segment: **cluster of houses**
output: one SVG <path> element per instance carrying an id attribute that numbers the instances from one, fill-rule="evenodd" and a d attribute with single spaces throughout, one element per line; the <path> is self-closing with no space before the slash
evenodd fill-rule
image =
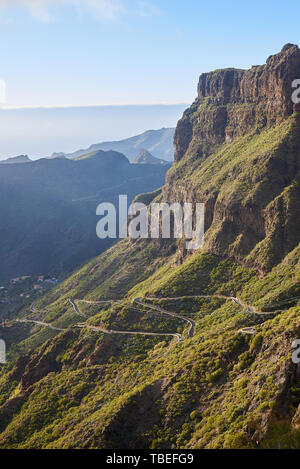
<path id="1" fill-rule="evenodd" d="M 32 279 L 32 284 L 26 283 L 26 287 L 22 292 L 17 294 L 22 298 L 27 298 L 27 299 L 31 297 L 32 291 L 37 293 L 40 292 L 42 293 L 45 289 L 45 287 L 49 287 L 51 285 L 55 285 L 60 282 L 54 277 L 52 277 L 41 275 L 36 278 L 31 276 L 24 276 L 13 278 L 10 281 L 8 286 L 0 286 L 0 294 L 7 296 L 9 293 L 10 287 L 14 287 L 28 280 Z"/>
<path id="2" fill-rule="evenodd" d="M 22 281 L 24 281 L 32 277 L 30 276 L 21 276 L 23 277 L 19 277 L 11 279 L 10 282 L 12 284 L 16 284 Z"/>
<path id="3" fill-rule="evenodd" d="M 38 276 L 37 281 L 38 282 L 42 283 L 44 282 L 53 284 L 57 284 L 58 282 L 58 281 L 55 277 L 51 278 L 48 276 L 40 275 L 42 276 Z M 10 281 L 11 284 L 16 284 L 26 280 L 32 278 L 32 276 L 24 276 L 20 277 L 12 278 Z M 39 286 L 39 284 L 34 285 L 37 286 Z"/>

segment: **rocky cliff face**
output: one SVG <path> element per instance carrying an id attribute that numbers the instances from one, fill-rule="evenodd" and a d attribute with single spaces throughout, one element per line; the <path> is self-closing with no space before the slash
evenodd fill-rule
<path id="1" fill-rule="evenodd" d="M 271 56 L 263 66 L 254 66 L 248 71 L 231 69 L 221 70 L 201 75 L 198 87 L 198 97 L 179 122 L 175 134 L 175 165 L 168 175 L 163 197 L 170 201 L 204 202 L 206 206 L 206 249 L 218 255 L 229 256 L 263 273 L 269 270 L 300 242 L 300 230 L 295 221 L 299 213 L 295 201 L 299 198 L 300 144 L 299 134 L 300 124 L 299 110 L 292 100 L 292 82 L 300 76 L 300 51 L 298 46 L 287 44 L 278 55 Z"/>
<path id="2" fill-rule="evenodd" d="M 260 129 L 280 123 L 295 111 L 295 106 L 292 101 L 291 96 L 293 91 L 292 81 L 300 77 L 300 51 L 297 45 L 288 44 L 283 47 L 280 53 L 269 57 L 265 65 L 259 66 L 254 66 L 249 70 L 227 69 L 201 74 L 198 86 L 198 96 L 191 108 L 187 110 L 178 125 L 175 134 L 175 161 L 179 161 L 188 150 L 199 157 L 208 153 L 213 145 L 232 142 L 235 138 Z"/>

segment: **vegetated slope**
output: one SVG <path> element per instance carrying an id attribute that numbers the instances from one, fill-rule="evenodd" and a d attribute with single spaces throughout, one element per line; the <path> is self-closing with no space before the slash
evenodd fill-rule
<path id="1" fill-rule="evenodd" d="M 176 131 L 176 164 L 169 172 L 164 190 L 139 196 L 138 200 L 206 202 L 206 233 L 205 248 L 193 253 L 185 252 L 183 243 L 164 240 L 121 241 L 85 266 L 35 304 L 33 311 L 25 311 L 21 320 L 41 321 L 45 324 L 9 322 L 0 331 L 9 344 L 10 363 L 0 376 L 0 447 L 28 448 L 296 448 L 300 446 L 300 397 L 299 366 L 292 362 L 292 342 L 300 336 L 300 274 L 299 193 L 300 149 L 298 135 L 299 115 L 296 108 L 282 105 L 295 76 L 300 73 L 300 52 L 296 46 L 288 45 L 264 66 L 248 72 L 218 71 L 205 80 L 206 97 L 200 96 L 185 114 Z M 236 121 L 229 140 L 224 131 L 219 141 L 214 141 L 220 121 L 217 116 L 228 112 L 224 107 L 224 98 L 228 107 L 233 100 L 237 106 Z M 242 119 L 245 95 L 249 97 L 253 119 L 251 126 Z M 260 92 L 260 85 L 272 83 L 272 90 Z M 115 331 L 132 333 L 117 336 Z M 221 127 L 227 128 L 227 117 Z M 142 336 L 141 332 L 158 334 Z"/>
<path id="2" fill-rule="evenodd" d="M 142 149 L 138 155 L 133 161 L 134 164 L 156 164 L 169 165 L 170 167 L 170 163 L 165 160 L 158 158 L 154 157 L 151 153 L 144 149 Z"/>
<path id="3" fill-rule="evenodd" d="M 101 150 L 108 151 L 112 150 L 125 154 L 131 162 L 136 158 L 141 150 L 145 149 L 151 153 L 154 157 L 161 158 L 173 163 L 174 155 L 174 150 L 173 143 L 175 128 L 163 128 L 158 130 L 149 130 L 139 135 L 118 141 L 104 142 L 92 145 L 87 149 L 83 149 L 70 154 L 58 153 L 53 154 L 53 156 L 62 155 L 66 156 L 68 158 L 76 158 L 95 151 Z"/>
<path id="4" fill-rule="evenodd" d="M 64 159 L 47 160 L 43 159 L 32 163 L 10 165 L 2 164 L 0 168 L 0 234 L 1 238 L 0 249 L 0 281 L 4 281 L 16 276 L 36 274 L 65 274 L 104 250 L 112 244 L 112 240 L 99 240 L 96 235 L 96 226 L 98 219 L 96 212 L 97 205 L 102 202 L 112 202 L 118 205 L 118 194 L 127 194 L 129 202 L 139 193 L 145 190 L 154 190 L 164 183 L 166 168 L 149 165 L 145 167 L 130 165 L 126 157 L 120 153 L 99 151 L 91 157 L 81 161 L 72 161 Z"/>

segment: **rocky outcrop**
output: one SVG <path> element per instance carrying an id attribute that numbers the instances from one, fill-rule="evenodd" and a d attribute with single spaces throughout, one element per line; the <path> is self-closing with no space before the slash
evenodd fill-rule
<path id="1" fill-rule="evenodd" d="M 170 165 L 170 163 L 165 160 L 155 157 L 148 151 L 144 149 L 142 149 L 137 157 L 134 159 L 133 164 L 146 164 L 165 165 Z"/>
<path id="2" fill-rule="evenodd" d="M 3 161 L 0 161 L 0 164 L 17 164 L 28 163 L 32 162 L 27 155 L 20 155 L 15 157 L 9 158 Z"/>
<path id="3" fill-rule="evenodd" d="M 280 53 L 270 57 L 265 65 L 253 67 L 248 71 L 232 69 L 221 70 L 201 75 L 198 87 L 198 98 L 179 121 L 175 134 L 175 161 L 181 163 L 169 171 L 163 193 L 163 198 L 171 203 L 182 202 L 205 203 L 206 209 L 205 227 L 206 235 L 204 248 L 218 255 L 230 257 L 258 270 L 262 274 L 270 270 L 300 243 L 300 229 L 295 221 L 300 217 L 297 202 L 299 197 L 300 145 L 300 113 L 292 98 L 294 80 L 300 77 L 300 51 L 297 45 L 286 44 Z"/>
<path id="4" fill-rule="evenodd" d="M 186 111 L 183 117 L 179 122 L 175 134 L 175 161 L 179 161 L 187 151 L 199 157 L 207 155 L 214 145 L 232 142 L 235 138 L 260 129 L 280 123 L 295 111 L 295 105 L 292 100 L 293 89 L 292 84 L 294 80 L 300 78 L 300 51 L 297 45 L 288 44 L 283 47 L 280 53 L 269 57 L 265 65 L 259 66 L 254 66 L 249 70 L 227 69 L 201 74 L 198 86 L 198 96 L 191 108 Z"/>

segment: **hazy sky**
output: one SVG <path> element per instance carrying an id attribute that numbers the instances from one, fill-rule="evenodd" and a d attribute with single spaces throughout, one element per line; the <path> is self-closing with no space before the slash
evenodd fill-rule
<path id="1" fill-rule="evenodd" d="M 137 106 L 105 106 L 57 108 L 18 109 L 0 110 L 0 160 L 20 154 L 27 154 L 32 158 L 44 157 L 49 156 L 54 152 L 71 152 L 82 148 L 87 149 L 91 144 L 111 140 L 117 140 L 136 135 L 150 129 L 158 129 L 164 127 L 175 127 L 177 122 L 187 105 L 139 105 Z"/>
<path id="2" fill-rule="evenodd" d="M 268 56 L 279 51 L 286 42 L 300 43 L 300 6 L 293 0 L 216 0 L 212 1 L 194 0 L 0 0 L 0 159 L 26 152 L 31 157 L 46 156 L 55 151 L 69 152 L 103 140 L 124 138 L 152 128 L 175 126 L 184 108 L 194 100 L 200 73 L 223 67 L 247 68 L 253 65 L 264 63 Z M 161 103 L 187 103 L 182 106 L 93 108 L 89 105 L 157 104 Z M 42 110 L 22 108 L 40 106 Z M 42 109 L 49 105 L 55 109 Z M 2 108 L 6 97 L 6 107 Z M 67 108 L 62 106 L 80 106 Z"/>
<path id="3" fill-rule="evenodd" d="M 300 6 L 296 1 L 261 0 L 243 1 L 217 0 L 211 1 L 193 0 L 0 0 L 0 76 L 6 83 L 7 104 L 13 106 L 36 105 L 72 105 L 140 103 L 190 103 L 196 95 L 196 86 L 199 74 L 217 68 L 232 66 L 244 68 L 264 62 L 268 55 L 279 51 L 286 42 L 300 43 L 300 32 L 299 21 Z"/>

